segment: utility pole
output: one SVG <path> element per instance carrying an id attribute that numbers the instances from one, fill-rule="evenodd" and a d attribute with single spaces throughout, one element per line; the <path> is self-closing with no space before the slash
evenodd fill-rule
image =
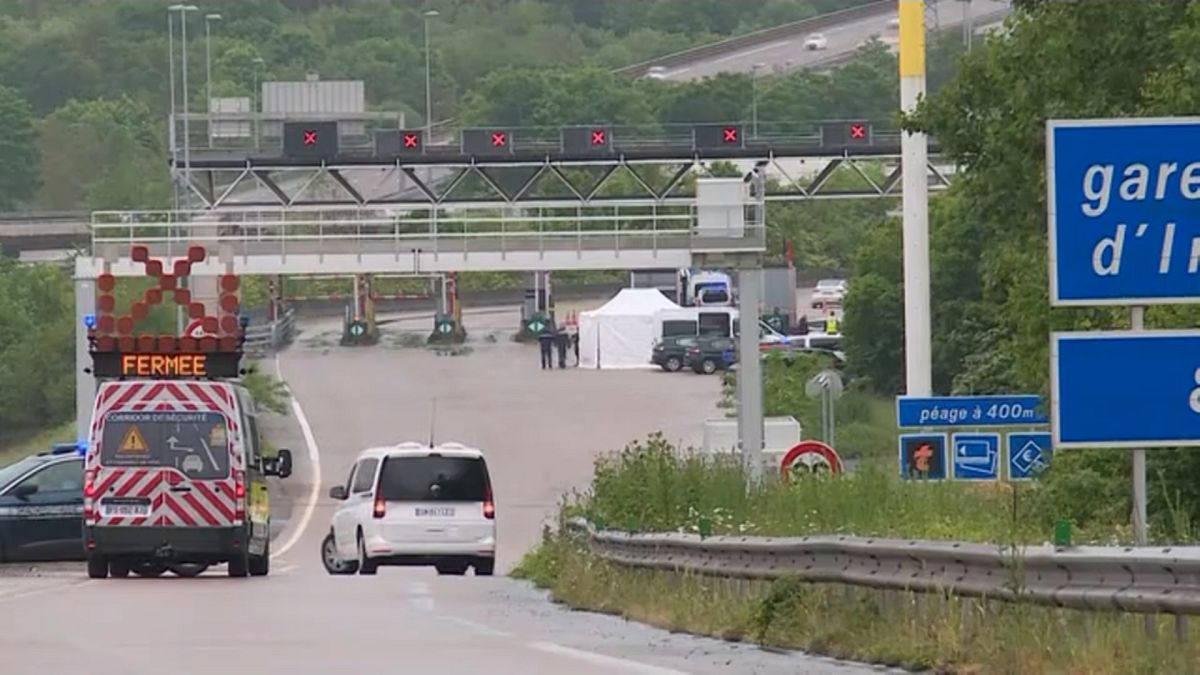
<path id="1" fill-rule="evenodd" d="M 932 394 L 931 369 L 931 315 L 928 224 L 927 139 L 923 133 L 905 133 L 902 137 L 902 179 L 904 310 L 904 327 L 906 382 L 906 394 L 910 396 L 928 396 Z M 926 88 L 925 53 L 925 17 L 923 0 L 899 0 L 899 62 L 901 108 L 906 114 L 914 111 Z"/>
<path id="2" fill-rule="evenodd" d="M 186 17 L 188 12 L 198 11 L 198 6 L 177 4 L 169 7 L 168 10 L 180 12 L 181 20 L 181 50 L 183 127 L 184 179 L 184 199 L 185 207 L 191 203 L 190 162 L 190 142 L 189 135 L 190 131 L 188 115 L 189 111 L 188 96 L 188 73 L 187 56 L 188 50 L 186 28 Z"/>
<path id="3" fill-rule="evenodd" d="M 221 15 L 216 13 L 205 14 L 206 60 L 206 94 L 207 128 L 207 136 L 210 149 L 212 146 L 212 129 L 213 125 L 212 110 L 212 103 L 213 99 L 212 95 L 211 48 L 211 22 L 221 20 Z"/>
<path id="4" fill-rule="evenodd" d="M 761 62 L 752 64 L 751 78 L 752 76 L 752 137 L 757 139 L 759 135 L 758 122 L 758 71 L 766 66 Z"/>
<path id="5" fill-rule="evenodd" d="M 425 80 L 425 138 L 421 148 L 427 147 L 432 141 L 432 101 L 431 76 L 430 21 L 440 15 L 436 10 L 430 10 L 424 13 Z M 432 185 L 433 168 L 427 168 L 425 179 L 427 185 Z"/>
<path id="6" fill-rule="evenodd" d="M 178 170 L 178 160 L 176 130 L 176 90 L 174 66 L 173 16 L 169 10 L 168 15 L 169 72 L 170 92 L 169 140 L 172 164 L 171 166 L 172 208 L 177 211 L 179 207 Z"/>

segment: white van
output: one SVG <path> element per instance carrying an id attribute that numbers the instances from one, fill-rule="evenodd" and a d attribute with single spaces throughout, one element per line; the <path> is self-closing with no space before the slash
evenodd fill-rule
<path id="1" fill-rule="evenodd" d="M 434 566 L 439 574 L 462 575 L 472 566 L 476 576 L 493 575 L 496 545 L 495 504 L 487 464 L 481 451 L 454 442 L 433 446 L 412 442 L 368 449 L 360 453 L 344 484 L 331 488 L 329 496 L 339 502 L 323 552 L 330 572 L 371 575 L 382 565 Z"/>
<path id="2" fill-rule="evenodd" d="M 277 457 L 267 459 L 262 452 L 254 404 L 247 390 L 234 382 L 203 379 L 129 379 L 100 382 L 94 402 L 90 436 L 84 463 L 83 518 L 88 577 L 125 577 L 131 572 L 144 576 L 158 576 L 169 568 L 184 577 L 199 573 L 211 564 L 228 563 L 229 577 L 261 576 L 269 574 L 269 498 L 265 480 L 268 475 L 287 477 L 291 472 L 291 451 L 281 449 Z"/>

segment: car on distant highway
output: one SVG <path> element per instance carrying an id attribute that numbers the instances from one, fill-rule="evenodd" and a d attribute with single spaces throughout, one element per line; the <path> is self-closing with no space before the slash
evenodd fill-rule
<path id="1" fill-rule="evenodd" d="M 49 561 L 86 559 L 82 533 L 83 519 L 83 457 L 73 444 L 55 446 L 51 451 L 23 459 L 0 469 L 0 561 Z"/>
<path id="2" fill-rule="evenodd" d="M 843 300 L 848 288 L 848 282 L 843 279 L 822 279 L 817 282 L 812 295 L 812 300 L 814 303 L 818 301 L 836 301 L 839 303 Z"/>
<path id="3" fill-rule="evenodd" d="M 805 41 L 804 44 L 805 49 L 813 51 L 826 49 L 828 45 L 827 37 L 820 33 L 813 33 L 808 36 Z"/>
<path id="4" fill-rule="evenodd" d="M 380 565 L 431 566 L 444 575 L 463 575 L 470 566 L 477 577 L 493 575 L 496 544 L 495 505 L 487 463 L 481 451 L 458 443 L 444 443 L 434 446 L 411 442 L 367 449 L 360 453 L 344 485 L 333 486 L 328 495 L 339 502 L 331 525 L 332 551 L 323 543 L 323 560 L 330 573 L 374 575 Z"/>
<path id="5" fill-rule="evenodd" d="M 667 76 L 667 69 L 662 66 L 652 66 L 647 69 L 645 77 L 650 79 L 661 80 L 665 80 Z"/>

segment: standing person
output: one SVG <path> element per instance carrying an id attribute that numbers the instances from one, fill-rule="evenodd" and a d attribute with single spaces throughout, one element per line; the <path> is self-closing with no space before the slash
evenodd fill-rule
<path id="1" fill-rule="evenodd" d="M 554 329 L 548 321 L 539 333 L 538 338 L 541 360 L 541 369 L 549 369 L 553 367 L 552 358 L 552 347 L 555 337 Z"/>
<path id="2" fill-rule="evenodd" d="M 798 322 L 797 329 L 797 333 L 800 335 L 807 335 L 809 332 L 809 325 L 808 320 L 806 315 L 801 315 Z"/>
<path id="3" fill-rule="evenodd" d="M 572 334 L 572 339 L 574 351 L 575 361 L 575 365 L 577 368 L 580 364 L 579 349 L 579 345 L 580 339 L 578 329 Z"/>
<path id="4" fill-rule="evenodd" d="M 825 333 L 830 335 L 838 333 L 838 323 L 836 313 L 831 310 L 825 321 Z"/>
<path id="5" fill-rule="evenodd" d="M 556 333 L 555 338 L 555 343 L 557 348 L 559 367 L 561 369 L 566 369 L 566 355 L 569 336 L 564 328 L 559 328 Z"/>

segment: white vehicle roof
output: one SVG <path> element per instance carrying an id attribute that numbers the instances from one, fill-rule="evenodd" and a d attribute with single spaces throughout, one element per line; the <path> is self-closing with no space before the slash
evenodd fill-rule
<path id="1" fill-rule="evenodd" d="M 843 279 L 822 279 L 817 282 L 817 287 L 832 287 L 845 285 L 847 282 Z"/>
<path id="2" fill-rule="evenodd" d="M 436 454 L 455 457 L 470 457 L 483 459 L 483 453 L 478 449 L 455 442 L 446 442 L 433 446 L 424 443 L 408 441 L 389 446 L 379 446 L 366 449 L 360 452 L 355 461 L 370 458 L 401 457 L 420 457 Z"/>

